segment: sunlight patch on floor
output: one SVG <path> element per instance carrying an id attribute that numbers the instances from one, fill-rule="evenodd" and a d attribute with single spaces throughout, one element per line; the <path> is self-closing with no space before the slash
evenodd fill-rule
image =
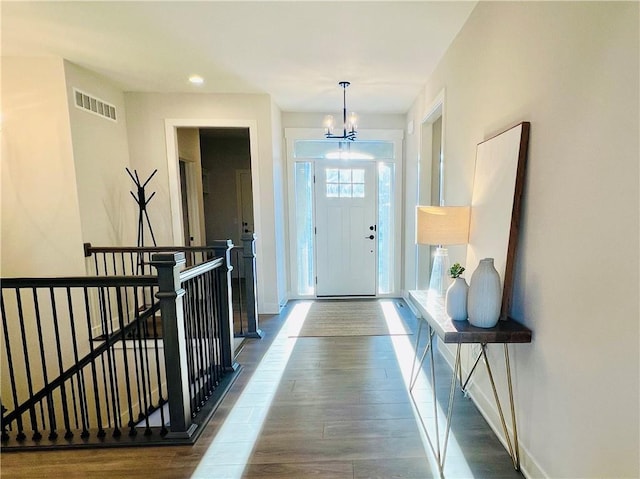
<path id="1" fill-rule="evenodd" d="M 446 423 L 446 413 L 438 404 L 434 412 L 433 392 L 430 381 L 422 368 L 418 371 L 418 375 L 411 393 L 414 399 L 412 403 L 415 421 L 421 436 L 424 449 L 435 477 L 439 474 L 439 468 L 424 428 L 427 428 L 434 448 L 436 447 L 435 441 L 436 433 L 433 419 L 436 413 L 438 417 L 440 441 L 442 445 Z M 415 358 L 415 345 L 408 335 L 391 335 L 391 339 L 403 380 L 408 390 L 410 386 L 412 366 L 415 359 L 415 367 L 417 371 L 419 358 Z M 446 457 L 455 456 L 455 477 L 474 478 L 473 474 L 464 458 L 464 454 L 451 430 L 449 436 Z M 390 331 L 396 330 L 400 327 L 406 330 L 403 322 L 395 308 L 392 300 L 379 302 Z M 426 339 L 429 335 L 424 325 L 422 336 Z M 423 364 L 428 365 L 428 357 Z"/>
<path id="2" fill-rule="evenodd" d="M 296 339 L 304 323 L 312 303 L 311 301 L 295 304 L 288 316 L 285 323 L 271 345 L 209 447 L 203 456 L 197 468 L 193 474 L 191 479 L 240 479 L 249 460 L 264 423 L 283 374 L 295 345 Z"/>

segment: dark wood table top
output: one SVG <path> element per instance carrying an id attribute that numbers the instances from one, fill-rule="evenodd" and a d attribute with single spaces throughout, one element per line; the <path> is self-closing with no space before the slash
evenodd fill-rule
<path id="1" fill-rule="evenodd" d="M 426 320 L 440 338 L 446 343 L 530 343 L 532 338 L 532 330 L 511 318 L 499 321 L 494 328 L 480 328 L 473 326 L 467 321 L 453 321 L 447 316 L 444 306 L 444 298 L 433 294 L 429 294 L 427 290 L 414 290 L 409 292 L 409 299 L 418 310 L 422 318 Z"/>

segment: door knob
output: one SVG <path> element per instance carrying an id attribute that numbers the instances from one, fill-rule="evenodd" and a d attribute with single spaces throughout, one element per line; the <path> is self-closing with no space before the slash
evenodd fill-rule
<path id="1" fill-rule="evenodd" d="M 367 239 L 367 238 L 371 240 L 375 239 L 374 238 L 374 235 L 368 235 L 370 236 L 365 236 L 365 239 Z"/>

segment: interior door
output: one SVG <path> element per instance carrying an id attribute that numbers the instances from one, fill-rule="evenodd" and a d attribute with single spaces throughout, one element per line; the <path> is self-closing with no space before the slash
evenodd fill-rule
<path id="1" fill-rule="evenodd" d="M 316 161 L 315 179 L 316 239 L 316 296 L 372 296 L 376 294 L 377 266 L 377 235 L 376 214 L 377 200 L 376 163 L 372 161 Z"/>

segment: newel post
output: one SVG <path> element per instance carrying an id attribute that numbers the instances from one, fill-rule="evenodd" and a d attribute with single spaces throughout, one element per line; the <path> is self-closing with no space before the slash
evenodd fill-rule
<path id="1" fill-rule="evenodd" d="M 168 401 L 170 420 L 170 431 L 166 437 L 188 438 L 192 436 L 198 426 L 191 421 L 191 405 L 189 389 L 189 379 L 187 361 L 187 347 L 183 311 L 183 297 L 185 293 L 181 286 L 180 273 L 185 264 L 185 256 L 183 252 L 165 254 L 153 254 L 151 265 L 157 269 L 158 277 L 159 291 L 156 295 L 159 301 L 162 321 L 164 358 L 167 382 Z"/>
<path id="2" fill-rule="evenodd" d="M 243 245 L 243 268 L 245 273 L 246 289 L 246 301 L 248 330 L 246 336 L 252 338 L 262 338 L 262 332 L 259 328 L 258 321 L 257 286 L 255 243 L 256 236 L 252 233 L 244 233 L 241 238 Z"/>
<path id="3" fill-rule="evenodd" d="M 217 293 L 219 295 L 218 302 L 221 316 L 220 320 L 222 349 L 222 365 L 226 371 L 231 371 L 236 369 L 237 365 L 234 361 L 234 340 L 232 287 L 231 276 L 233 268 L 231 261 L 231 251 L 234 246 L 232 240 L 216 240 L 211 243 L 216 257 L 221 257 L 225 259 L 225 266 L 217 269 L 216 271 L 219 287 Z"/>

